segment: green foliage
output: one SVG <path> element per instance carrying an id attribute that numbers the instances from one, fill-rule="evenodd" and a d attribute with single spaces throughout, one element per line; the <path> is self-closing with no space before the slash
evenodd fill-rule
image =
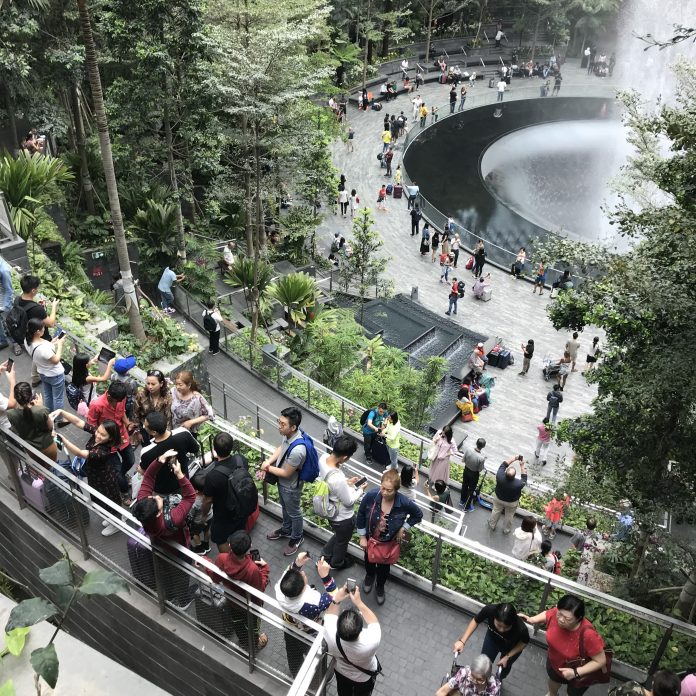
<path id="1" fill-rule="evenodd" d="M 173 242 L 176 234 L 176 206 L 172 203 L 160 203 L 149 198 L 145 203 L 144 208 L 136 211 L 131 224 L 131 231 L 137 236 L 141 260 L 141 272 L 152 281 L 157 279 L 163 267 L 169 264 L 175 253 Z"/>
<path id="2" fill-rule="evenodd" d="M 16 692 L 12 680 L 9 680 L 0 685 L 0 696 L 16 696 Z"/>
<path id="3" fill-rule="evenodd" d="M 315 280 L 307 274 L 303 273 L 292 273 L 284 275 L 270 285 L 267 290 L 268 296 L 276 300 L 284 307 L 287 317 L 292 325 L 304 326 L 307 318 L 307 311 L 315 305 L 318 289 Z"/>
<path id="4" fill-rule="evenodd" d="M 19 656 L 23 650 L 25 645 L 27 636 L 30 631 L 29 627 L 20 626 L 13 629 L 9 632 L 5 634 L 5 644 L 8 652 L 15 657 Z"/>
<path id="5" fill-rule="evenodd" d="M 217 296 L 217 291 L 215 282 L 218 271 L 217 264 L 221 256 L 214 243 L 192 235 L 187 235 L 186 243 L 187 251 L 187 262 L 180 264 L 181 271 L 186 277 L 183 283 L 186 289 L 193 297 L 202 302 Z"/>
<path id="6" fill-rule="evenodd" d="M 79 589 L 80 593 L 87 596 L 100 595 L 102 596 L 114 594 L 121 592 L 129 592 L 129 587 L 123 578 L 112 572 L 102 569 L 88 572 L 84 577 Z"/>
<path id="7" fill-rule="evenodd" d="M 51 688 L 55 688 L 57 682 L 59 671 L 59 663 L 54 643 L 51 643 L 45 647 L 35 649 L 31 654 L 30 658 L 31 664 L 36 674 L 43 678 Z"/>
<path id="8" fill-rule="evenodd" d="M 286 215 L 280 218 L 281 238 L 281 253 L 294 264 L 302 264 L 308 259 L 305 250 L 306 242 L 314 233 L 321 220 L 313 207 L 302 205 L 294 205 Z"/>

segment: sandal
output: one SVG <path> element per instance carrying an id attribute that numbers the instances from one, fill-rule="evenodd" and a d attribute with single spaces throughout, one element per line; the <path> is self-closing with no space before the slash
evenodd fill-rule
<path id="1" fill-rule="evenodd" d="M 267 634 L 263 633 L 261 633 L 258 638 L 256 647 L 257 651 L 259 651 L 265 648 L 268 643 L 268 638 Z"/>

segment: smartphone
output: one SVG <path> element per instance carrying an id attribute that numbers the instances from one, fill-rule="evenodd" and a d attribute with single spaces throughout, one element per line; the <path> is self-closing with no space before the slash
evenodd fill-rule
<path id="1" fill-rule="evenodd" d="M 367 482 L 367 478 L 368 477 L 364 476 L 354 483 L 354 487 L 358 488 L 365 484 Z"/>
<path id="2" fill-rule="evenodd" d="M 261 559 L 261 555 L 259 550 L 257 549 L 251 549 L 249 553 L 252 560 L 253 561 L 260 561 Z"/>
<path id="3" fill-rule="evenodd" d="M 70 425 L 70 421 L 64 419 L 60 419 L 62 420 L 54 421 L 54 427 L 59 428 L 63 428 L 69 425 Z"/>
<path id="4" fill-rule="evenodd" d="M 63 439 L 61 435 L 56 435 L 54 439 L 58 448 L 61 452 L 64 448 Z"/>
<path id="5" fill-rule="evenodd" d="M 102 347 L 98 356 L 98 362 L 106 364 L 113 358 L 117 355 L 115 352 L 105 347 Z"/>
<path id="6" fill-rule="evenodd" d="M 66 333 L 65 330 L 59 327 L 57 332 L 55 336 L 55 338 L 59 339 L 63 337 L 65 334 Z"/>
<path id="7" fill-rule="evenodd" d="M 355 592 L 357 585 L 356 580 L 349 577 L 346 581 L 346 589 L 351 595 Z"/>
<path id="8" fill-rule="evenodd" d="M 7 372 L 11 371 L 14 361 L 12 358 L 8 358 L 6 362 L 6 368 Z"/>

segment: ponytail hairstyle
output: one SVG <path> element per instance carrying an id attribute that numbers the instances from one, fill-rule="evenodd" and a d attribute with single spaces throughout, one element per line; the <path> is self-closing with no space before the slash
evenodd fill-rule
<path id="1" fill-rule="evenodd" d="M 17 403 L 22 407 L 24 420 L 31 422 L 33 419 L 31 408 L 31 403 L 33 400 L 34 395 L 31 385 L 27 382 L 18 382 L 14 388 L 14 397 Z"/>
<path id="2" fill-rule="evenodd" d="M 27 344 L 31 344 L 34 338 L 35 334 L 39 331 L 44 329 L 44 324 L 42 319 L 33 318 L 28 320 L 25 337 Z"/>
<path id="3" fill-rule="evenodd" d="M 176 379 L 179 379 L 187 385 L 192 392 L 196 392 L 199 391 L 199 387 L 194 377 L 192 372 L 188 370 L 185 370 L 180 372 L 176 375 Z"/>

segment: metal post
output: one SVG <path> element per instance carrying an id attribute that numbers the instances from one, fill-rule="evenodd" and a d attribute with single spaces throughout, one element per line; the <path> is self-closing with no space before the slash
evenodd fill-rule
<path id="1" fill-rule="evenodd" d="M 75 499 L 75 491 L 71 488 L 70 495 L 71 493 L 71 502 L 76 517 L 79 536 L 84 560 L 88 560 L 90 558 L 89 543 L 86 534 L 85 526 L 84 525 L 81 514 L 81 504 Z"/>
<path id="2" fill-rule="evenodd" d="M 441 565 L 442 539 L 441 534 L 438 534 L 435 553 L 433 559 L 432 582 L 432 590 L 434 591 L 438 583 Z"/>
<path id="3" fill-rule="evenodd" d="M 311 384 L 309 380 L 307 382 L 307 404 L 308 408 L 310 406 L 311 398 Z"/>
<path id="4" fill-rule="evenodd" d="M 342 398 L 341 401 L 341 424 L 343 428 L 345 425 L 345 402 Z"/>
<path id="5" fill-rule="evenodd" d="M 26 509 L 27 504 L 23 494 L 22 489 L 19 472 L 18 459 L 8 448 L 4 448 L 7 455 L 6 461 L 9 474 L 12 481 L 12 487 L 14 490 L 19 506 L 20 510 Z"/>
<path id="6" fill-rule="evenodd" d="M 226 391 L 224 383 L 222 388 L 223 396 L 223 409 L 224 419 L 229 421 L 228 417 L 227 404 L 227 398 Z"/>
<path id="7" fill-rule="evenodd" d="M 259 406 L 257 403 L 256 408 L 256 424 L 257 438 L 261 430 L 260 423 L 260 413 Z"/>
<path id="8" fill-rule="evenodd" d="M 674 626 L 671 624 L 665 631 L 647 672 L 648 676 L 653 675 L 658 668 L 661 660 L 666 650 L 672 634 Z"/>
<path id="9" fill-rule="evenodd" d="M 420 443 L 420 447 L 418 465 L 419 470 L 423 460 L 424 440 L 421 439 Z"/>
<path id="10" fill-rule="evenodd" d="M 552 587 L 551 584 L 551 580 L 549 579 L 544 587 L 540 601 L 539 608 L 539 613 L 545 611 L 548 601 Z M 540 629 L 540 625 L 536 624 L 532 629 L 535 636 Z"/>
<path id="11" fill-rule="evenodd" d="M 330 276 L 329 281 L 330 279 L 329 290 L 332 291 L 333 289 L 333 270 L 330 271 Z"/>
<path id="12" fill-rule="evenodd" d="M 276 363 L 276 382 L 279 389 L 280 387 L 280 363 L 278 360 Z"/>
<path id="13" fill-rule="evenodd" d="M 250 596 L 246 595 L 246 607 L 247 625 L 248 655 L 249 672 L 252 673 L 254 671 L 255 663 L 256 644 L 255 631 L 254 629 L 256 621 L 255 617 L 251 609 L 249 597 Z"/>
<path id="14" fill-rule="evenodd" d="M 152 552 L 153 558 L 153 566 L 157 596 L 160 614 L 164 614 L 166 609 L 165 605 L 166 595 L 164 585 L 164 580 L 161 565 L 161 560 L 153 548 Z"/>
<path id="15" fill-rule="evenodd" d="M 249 346 L 249 364 L 251 369 L 253 370 L 253 359 L 252 344 L 250 341 Z"/>

